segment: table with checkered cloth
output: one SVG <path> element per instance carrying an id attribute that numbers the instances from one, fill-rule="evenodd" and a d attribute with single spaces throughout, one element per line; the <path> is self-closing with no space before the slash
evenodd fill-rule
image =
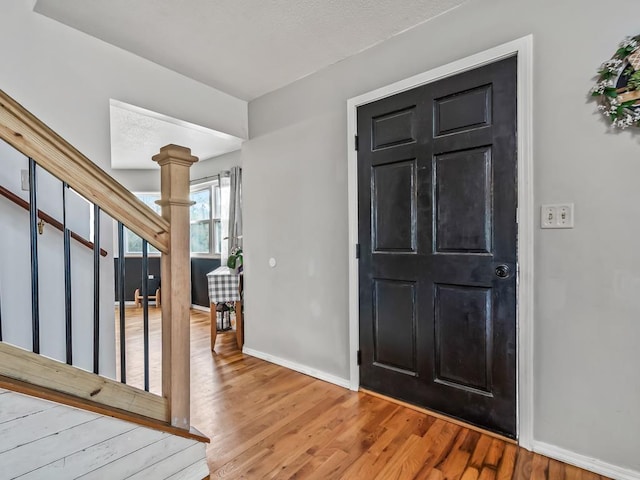
<path id="1" fill-rule="evenodd" d="M 219 303 L 240 301 L 241 299 L 239 288 L 240 280 L 240 276 L 228 267 L 220 267 L 215 270 L 207 274 L 210 303 Z"/>

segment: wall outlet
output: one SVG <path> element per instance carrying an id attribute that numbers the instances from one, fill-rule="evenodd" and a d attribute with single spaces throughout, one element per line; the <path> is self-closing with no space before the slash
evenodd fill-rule
<path id="1" fill-rule="evenodd" d="M 574 204 L 570 203 L 562 204 L 542 205 L 541 210 L 541 228 L 546 229 L 563 229 L 574 228 Z"/>

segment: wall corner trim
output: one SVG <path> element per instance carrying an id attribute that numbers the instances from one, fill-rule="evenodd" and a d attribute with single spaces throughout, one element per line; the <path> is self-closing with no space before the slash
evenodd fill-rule
<path id="1" fill-rule="evenodd" d="M 242 350 L 244 354 L 258 358 L 304 374 L 348 389 L 350 386 L 350 381 L 347 379 L 339 377 L 317 369 L 288 360 L 263 352 L 249 348 L 245 346 Z"/>
<path id="2" fill-rule="evenodd" d="M 533 451 L 537 453 L 598 474 L 618 480 L 640 480 L 640 472 L 614 465 L 598 459 L 590 457 L 547 443 L 534 440 L 532 443 Z"/>

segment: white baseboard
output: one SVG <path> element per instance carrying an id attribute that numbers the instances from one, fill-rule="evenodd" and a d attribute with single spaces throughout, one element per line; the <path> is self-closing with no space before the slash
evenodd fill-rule
<path id="1" fill-rule="evenodd" d="M 135 301 L 125 301 L 125 306 L 134 306 L 136 305 Z M 115 301 L 114 304 L 116 307 L 120 305 L 120 303 L 119 301 Z M 155 301 L 154 304 L 149 306 L 155 306 Z"/>
<path id="2" fill-rule="evenodd" d="M 351 381 L 307 366 L 269 354 L 246 347 L 243 347 L 243 353 L 284 367 L 313 377 L 348 389 Z"/>
<path id="3" fill-rule="evenodd" d="M 192 304 L 191 307 L 191 309 L 205 312 L 210 313 L 210 308 Z"/>
<path id="4" fill-rule="evenodd" d="M 617 480 L 640 480 L 640 472 L 610 464 L 601 460 L 582 455 L 550 444 L 533 440 L 533 451 L 537 453 L 590 471 Z"/>

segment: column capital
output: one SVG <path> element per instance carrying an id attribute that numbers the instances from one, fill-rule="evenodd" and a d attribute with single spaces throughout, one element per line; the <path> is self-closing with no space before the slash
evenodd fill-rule
<path id="1" fill-rule="evenodd" d="M 191 155 L 191 149 L 177 145 L 169 144 L 161 148 L 159 153 L 153 156 L 152 160 L 158 163 L 161 167 L 168 164 L 182 165 L 183 166 L 189 167 L 194 163 L 198 161 L 197 157 Z"/>

